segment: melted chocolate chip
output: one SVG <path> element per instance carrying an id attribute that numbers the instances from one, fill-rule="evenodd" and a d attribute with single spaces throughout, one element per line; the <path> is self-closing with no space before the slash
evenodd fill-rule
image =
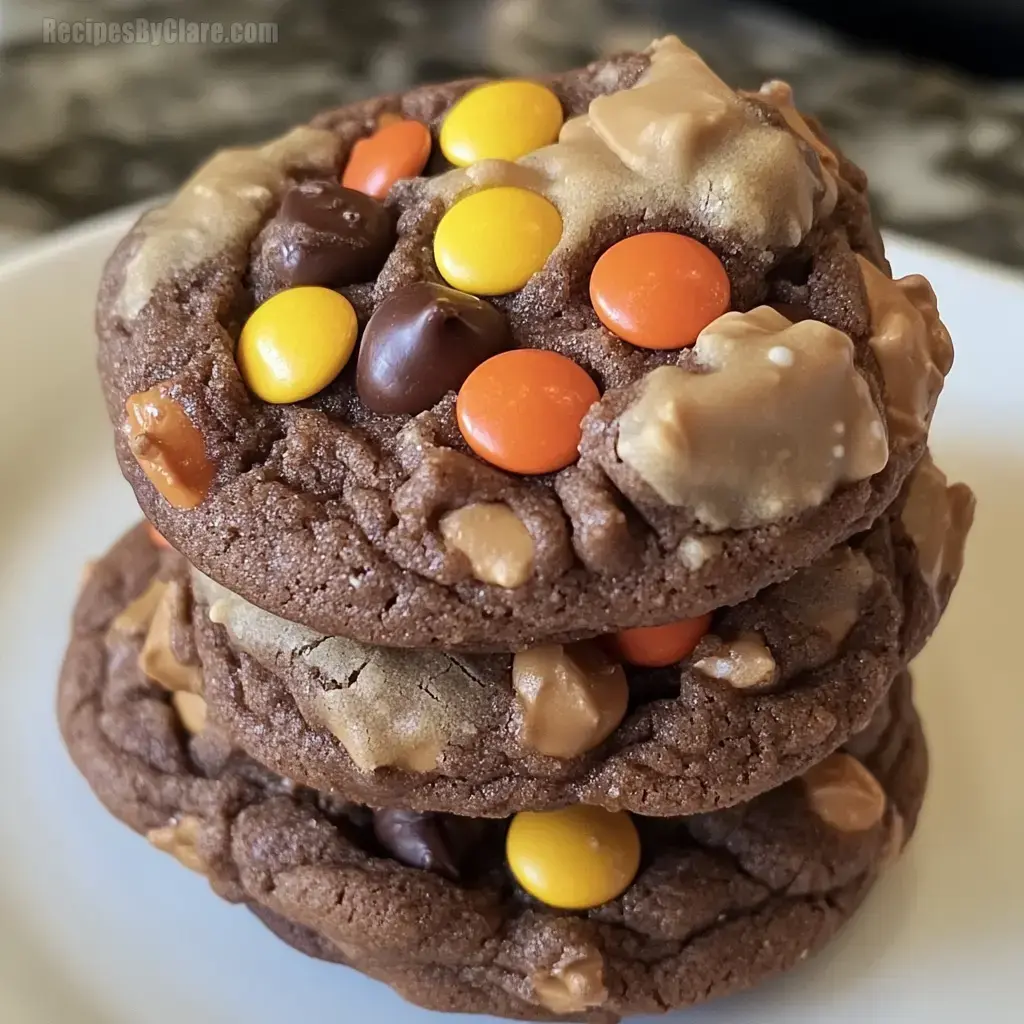
<path id="1" fill-rule="evenodd" d="M 476 365 L 511 346 L 511 337 L 505 318 L 493 305 L 479 298 L 441 285 L 424 282 L 405 287 L 385 300 L 373 315 L 365 329 L 359 353 L 356 380 L 359 397 L 367 408 L 375 412 L 416 414 L 430 408 L 449 391 L 457 391 Z"/>
<path id="2" fill-rule="evenodd" d="M 392 213 L 372 197 L 329 181 L 312 180 L 293 185 L 285 195 L 279 210 L 260 236 L 254 268 L 259 297 L 263 299 L 284 288 L 305 285 L 337 287 L 372 280 L 380 270 L 394 245 L 395 229 Z"/>
<path id="3" fill-rule="evenodd" d="M 453 879 L 459 878 L 459 870 L 448 847 L 440 815 L 393 809 L 374 811 L 373 822 L 374 833 L 383 847 L 402 863 L 408 866 L 432 871 Z"/>

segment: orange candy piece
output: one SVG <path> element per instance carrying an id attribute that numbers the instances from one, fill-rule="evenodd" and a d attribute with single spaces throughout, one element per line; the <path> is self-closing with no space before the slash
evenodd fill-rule
<path id="1" fill-rule="evenodd" d="M 151 542 L 155 547 L 165 549 L 170 549 L 171 545 L 166 539 L 152 524 L 147 522 L 145 526 L 148 535 Z"/>
<path id="2" fill-rule="evenodd" d="M 470 448 L 482 459 L 507 471 L 523 474 L 540 474 L 562 469 L 576 460 L 581 436 L 581 421 L 590 407 L 600 396 L 596 384 L 582 368 L 569 358 L 549 350 L 517 349 L 498 354 L 481 363 L 464 382 L 458 394 L 456 410 L 458 425 Z"/>
<path id="3" fill-rule="evenodd" d="M 700 332 L 729 309 L 730 283 L 722 263 L 712 251 L 693 238 L 669 232 L 654 232 L 627 237 L 607 249 L 597 261 L 590 278 L 590 299 L 601 322 L 617 336 L 638 347 L 653 349 L 677 349 L 693 344 Z"/>
<path id="4" fill-rule="evenodd" d="M 420 122 L 402 118 L 382 119 L 379 128 L 370 136 L 357 141 L 353 147 L 342 177 L 342 185 L 380 199 L 384 199 L 396 180 L 417 176 L 423 169 L 431 153 L 432 139 L 428 128 Z"/>
<path id="5" fill-rule="evenodd" d="M 670 665 L 690 655 L 701 639 L 710 629 L 711 615 L 707 614 L 696 618 L 686 619 L 659 626 L 627 629 L 615 634 L 612 640 L 614 649 L 622 659 L 634 665 L 648 667 L 660 667 Z"/>

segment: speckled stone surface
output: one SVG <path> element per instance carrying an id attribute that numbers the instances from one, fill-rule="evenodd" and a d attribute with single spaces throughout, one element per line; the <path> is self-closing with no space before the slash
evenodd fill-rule
<path id="1" fill-rule="evenodd" d="M 794 84 L 800 105 L 818 114 L 846 152 L 869 172 L 880 217 L 887 226 L 1002 262 L 1024 265 L 1024 80 L 994 86 L 896 56 L 871 54 L 807 24 L 764 8 L 704 0 L 382 0 L 370 4 L 315 0 L 95 0 L 7 0 L 0 47 L 0 246 L 166 191 L 178 183 L 201 158 L 218 146 L 263 138 L 326 107 L 369 94 L 467 74 L 524 75 L 581 64 L 597 54 L 642 45 L 668 29 L 679 33 L 733 84 L 748 86 L 780 76 Z M 278 41 L 270 45 L 64 45 L 43 42 L 43 18 L 133 21 L 171 16 L 185 19 L 276 22 Z"/>

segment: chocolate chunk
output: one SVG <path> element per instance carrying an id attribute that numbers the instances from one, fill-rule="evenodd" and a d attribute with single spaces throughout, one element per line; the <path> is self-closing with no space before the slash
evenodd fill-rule
<path id="1" fill-rule="evenodd" d="M 367 324 L 359 352 L 356 383 L 359 396 L 366 407 L 375 412 L 416 414 L 430 408 L 449 391 L 457 391 L 471 371 L 486 359 L 510 347 L 512 338 L 503 315 L 486 300 L 443 286 L 422 281 L 397 292 L 384 301 Z"/>
<path id="2" fill-rule="evenodd" d="M 459 878 L 459 871 L 447 844 L 440 815 L 395 809 L 382 809 L 374 812 L 373 821 L 374 832 L 379 842 L 399 861 L 408 866 L 432 871 L 453 879 Z"/>
<path id="3" fill-rule="evenodd" d="M 283 288 L 306 285 L 339 286 L 372 280 L 382 267 L 393 245 L 395 234 L 394 220 L 390 211 L 372 197 L 329 181 L 312 180 L 293 185 L 284 196 L 279 211 L 261 235 L 254 271 L 261 300 Z"/>

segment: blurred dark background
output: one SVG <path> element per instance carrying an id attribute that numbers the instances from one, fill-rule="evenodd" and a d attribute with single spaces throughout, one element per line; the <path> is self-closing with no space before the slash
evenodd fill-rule
<path id="1" fill-rule="evenodd" d="M 748 87 L 775 76 L 792 82 L 800 105 L 820 116 L 832 136 L 870 175 L 877 210 L 886 226 L 993 260 L 1024 267 L 1024 0 L 574 0 L 0 0 L 0 251 L 43 233 L 172 189 L 211 149 L 264 139 L 328 106 L 421 82 L 467 75 L 526 76 L 577 65 L 603 53 L 642 46 L 667 31 L 677 32 L 733 84 Z M 250 44 L 75 44 L 46 38 L 46 18 L 56 23 L 161 21 L 273 24 L 276 41 Z"/>
<path id="2" fill-rule="evenodd" d="M 860 0 L 854 3 L 830 2 L 826 0 L 778 0 L 778 5 L 821 21 L 848 34 L 855 40 L 950 64 L 979 75 L 1017 77 L 1024 75 L 1024 0 Z"/>

